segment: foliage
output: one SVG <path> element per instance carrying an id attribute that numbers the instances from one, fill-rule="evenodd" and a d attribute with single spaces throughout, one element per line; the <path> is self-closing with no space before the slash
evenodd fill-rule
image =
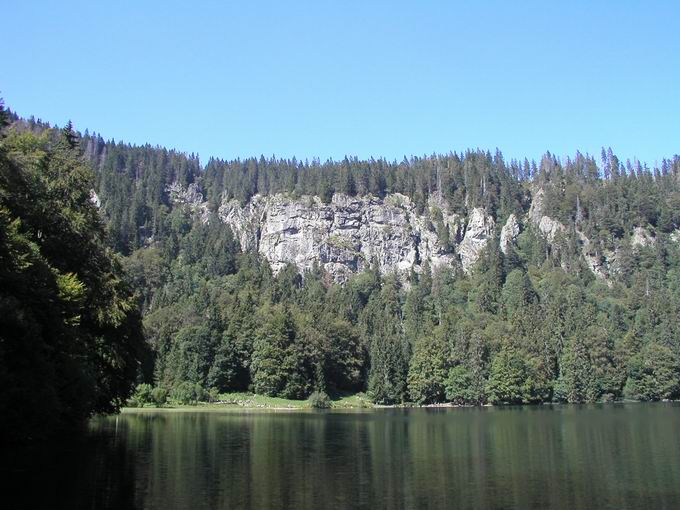
<path id="1" fill-rule="evenodd" d="M 175 386 L 170 392 L 170 398 L 178 403 L 186 405 L 194 405 L 199 402 L 206 401 L 209 395 L 199 384 L 186 381 L 184 381 Z"/>
<path id="2" fill-rule="evenodd" d="M 676 398 L 680 395 L 680 366 L 677 355 L 667 347 L 653 342 L 644 347 L 640 353 L 631 359 L 628 380 L 625 390 L 627 396 L 638 400 L 651 401 Z"/>
<path id="3" fill-rule="evenodd" d="M 4 389 L 0 395 L 2 438 L 23 440 L 40 438 L 79 426 L 92 414 L 111 412 L 119 408 L 131 394 L 138 377 L 142 376 L 148 352 L 142 333 L 141 318 L 133 295 L 124 278 L 120 260 L 109 247 L 105 227 L 90 198 L 94 175 L 78 149 L 78 137 L 70 124 L 61 131 L 49 130 L 39 134 L 9 130 L 0 140 L 0 383 Z"/>
<path id="4" fill-rule="evenodd" d="M 582 402 L 628 398 L 651 400 L 679 397 L 680 249 L 675 233 L 680 227 L 680 157 L 664 160 L 657 169 L 619 161 L 611 151 L 604 151 L 599 167 L 594 158 L 580 154 L 562 161 L 549 153 L 538 162 L 505 160 L 500 153 L 473 151 L 390 162 L 383 160 L 301 161 L 261 157 L 230 161 L 212 159 L 202 169 L 197 157 L 148 146 L 132 146 L 88 134 L 79 139 L 71 129 L 60 133 L 36 122 L 16 120 L 1 143 L 0 224 L 1 331 L 15 332 L 12 343 L 0 344 L 0 363 L 13 369 L 0 373 L 3 404 L 10 418 L 20 401 L 45 410 L 76 409 L 79 416 L 116 407 L 130 394 L 133 382 L 150 382 L 149 373 L 139 378 L 144 359 L 137 308 L 143 312 L 145 335 L 154 352 L 152 401 L 162 402 L 162 388 L 171 388 L 170 399 L 187 403 L 216 398 L 215 392 L 255 392 L 271 398 L 305 399 L 316 392 L 343 394 L 365 391 L 377 404 L 452 402 L 456 404 Z M 339 286 L 318 265 L 300 275 L 292 264 L 275 272 L 256 252 L 242 252 L 237 237 L 215 214 L 224 199 L 247 203 L 256 194 L 316 195 L 328 204 L 336 194 L 386 196 L 391 203 L 410 198 L 449 252 L 454 253 L 461 234 L 447 227 L 440 204 L 449 203 L 448 212 L 466 215 L 475 207 L 484 207 L 498 227 L 469 275 L 455 264 L 446 268 L 417 264 L 401 278 L 383 274 L 375 262 Z M 532 205 L 565 226 L 551 241 L 527 220 Z M 512 213 L 523 225 L 516 244 L 500 250 L 498 230 Z M 587 236 L 589 256 L 601 262 L 609 258 L 610 286 L 595 277 L 582 256 Z M 654 237 L 646 246 L 634 242 L 639 227 Z M 178 192 L 207 203 L 206 215 Z M 89 200 L 92 187 L 102 204 L 98 212 Z M 84 361 L 85 370 L 70 370 Z M 121 265 L 112 250 L 124 256 Z"/>
<path id="5" fill-rule="evenodd" d="M 479 391 L 479 387 L 475 383 L 475 381 L 469 369 L 463 365 L 458 365 L 451 368 L 445 384 L 446 399 L 451 402 L 458 405 L 476 405 L 481 403 L 485 400 L 483 393 Z"/>
<path id="6" fill-rule="evenodd" d="M 160 385 L 175 386 L 185 381 L 226 392 L 251 390 L 265 395 L 302 399 L 315 391 L 346 392 L 366 391 L 378 404 L 455 402 L 459 404 L 552 402 L 585 402 L 622 398 L 625 390 L 638 398 L 672 394 L 673 390 L 647 391 L 641 354 L 650 342 L 680 353 L 676 336 L 680 298 L 677 291 L 680 256 L 669 235 L 680 225 L 680 216 L 671 213 L 680 202 L 677 180 L 680 159 L 665 160 L 658 172 L 620 164 L 607 152 L 600 169 L 591 157 L 580 155 L 562 162 L 548 153 L 539 163 L 504 161 L 501 155 L 474 151 L 398 162 L 347 160 L 309 163 L 263 158 L 228 162 L 211 159 L 202 172 L 194 157 L 109 143 L 92 136 L 82 139 L 86 154 L 100 154 L 97 165 L 103 208 L 125 259 L 146 316 L 147 333 L 156 353 L 155 376 Z M 488 243 L 471 275 L 425 265 L 408 275 L 408 284 L 384 274 L 374 264 L 342 285 L 334 285 L 319 266 L 301 275 L 290 264 L 274 275 L 266 262 L 253 253 L 242 253 L 231 230 L 213 217 L 206 225 L 187 207 L 172 201 L 167 187 L 175 182 L 198 190 L 214 212 L 223 200 L 247 202 L 256 194 L 318 195 L 327 203 L 337 194 L 389 196 L 390 201 L 400 200 L 398 193 L 407 194 L 433 223 L 432 229 L 447 246 L 461 242 L 445 226 L 441 208 L 427 205 L 432 193 L 451 204 L 452 212 L 466 214 L 474 207 L 484 207 L 500 225 L 512 213 L 523 219 L 540 188 L 543 210 L 568 227 L 550 244 L 539 230 L 525 224 L 516 244 L 501 252 L 497 238 Z M 615 270 L 622 275 L 621 282 L 608 288 L 595 280 L 581 258 L 579 232 L 589 237 L 592 251 L 619 250 Z M 646 247 L 632 246 L 629 236 L 636 225 L 656 230 L 657 244 Z M 147 206 L 141 208 L 117 197 L 118 186 Z M 139 218 L 126 227 L 117 218 Z M 133 223 L 142 235 L 130 238 Z M 654 201 L 642 200 L 641 193 L 657 197 Z"/>
<path id="7" fill-rule="evenodd" d="M 153 396 L 153 388 L 150 384 L 142 383 L 137 386 L 133 395 L 127 403 L 133 407 L 142 407 L 146 404 L 150 404 L 154 401 Z"/>
<path id="8" fill-rule="evenodd" d="M 529 382 L 529 377 L 524 356 L 515 350 L 510 348 L 504 348 L 494 358 L 491 367 L 487 388 L 488 398 L 491 403 L 497 404 L 501 403 L 506 404 L 520 404 L 528 401 L 528 389 L 525 385 Z"/>
<path id="9" fill-rule="evenodd" d="M 328 409 L 332 407 L 332 403 L 328 395 L 324 392 L 320 391 L 316 391 L 311 394 L 308 399 L 310 407 L 317 409 Z"/>
<path id="10" fill-rule="evenodd" d="M 160 407 L 166 404 L 169 395 L 169 391 L 165 388 L 160 386 L 158 386 L 152 389 L 151 395 L 151 399 L 155 405 Z"/>
<path id="11" fill-rule="evenodd" d="M 427 404 L 446 401 L 446 380 L 448 375 L 449 353 L 448 344 L 440 336 L 436 336 L 423 338 L 416 342 L 414 353 L 412 357 L 408 374 L 408 382 L 409 394 L 412 401 L 421 404 Z"/>

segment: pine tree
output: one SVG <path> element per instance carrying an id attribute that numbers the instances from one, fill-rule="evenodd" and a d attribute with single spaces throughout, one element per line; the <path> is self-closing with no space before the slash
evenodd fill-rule
<path id="1" fill-rule="evenodd" d="M 76 131 L 74 130 L 72 122 L 69 120 L 65 127 L 62 130 L 62 137 L 66 146 L 70 150 L 76 150 L 79 144 L 79 137 Z"/>
<path id="2" fill-rule="evenodd" d="M 0 413 L 4 418 L 1 425 L 3 437 L 21 439 L 42 437 L 81 425 L 90 414 L 116 411 L 132 392 L 134 383 L 141 374 L 148 354 L 135 297 L 125 281 L 119 258 L 108 248 L 104 225 L 89 198 L 93 178 L 92 171 L 82 160 L 78 151 L 64 134 L 56 148 L 50 144 L 48 136 L 38 136 L 27 132 L 4 137 L 0 145 L 0 335 L 0 384 L 9 391 L 0 392 Z"/>
<path id="3" fill-rule="evenodd" d="M 446 400 L 446 380 L 448 376 L 450 355 L 448 344 L 437 334 L 421 338 L 416 342 L 408 373 L 408 384 L 410 399 L 414 402 L 421 404 L 426 404 L 442 402 Z"/>

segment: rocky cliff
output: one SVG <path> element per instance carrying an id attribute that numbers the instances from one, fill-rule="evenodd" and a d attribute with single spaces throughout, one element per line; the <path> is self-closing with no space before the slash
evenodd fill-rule
<path id="1" fill-rule="evenodd" d="M 395 272 L 405 274 L 412 270 L 419 272 L 426 262 L 433 269 L 440 267 L 457 267 L 468 274 L 489 241 L 498 235 L 500 249 L 506 254 L 524 228 L 534 227 L 551 245 L 567 234 L 567 226 L 550 217 L 544 209 L 542 189 L 534 192 L 529 211 L 520 217 L 512 213 L 501 226 L 484 208 L 471 208 L 466 216 L 453 213 L 449 204 L 436 197 L 430 198 L 427 209 L 419 214 L 409 197 L 399 194 L 388 194 L 384 199 L 372 196 L 354 197 L 335 193 L 330 203 L 323 203 L 319 197 L 311 196 L 294 197 L 284 194 L 266 196 L 256 195 L 245 206 L 234 200 L 224 201 L 215 212 L 218 219 L 230 226 L 244 250 L 254 250 L 264 255 L 276 273 L 288 263 L 293 263 L 302 271 L 310 269 L 317 263 L 339 282 L 346 281 L 351 275 L 377 262 L 383 273 Z M 597 278 L 608 281 L 615 272 L 616 252 L 604 253 L 581 232 L 575 229 L 583 260 Z M 167 191 L 174 203 L 182 205 L 204 222 L 210 221 L 211 213 L 198 188 L 192 184 L 187 190 L 174 183 Z M 646 246 L 655 241 L 646 229 L 636 228 L 631 240 L 633 245 Z"/>
<path id="2" fill-rule="evenodd" d="M 302 270 L 309 269 L 317 262 L 338 281 L 344 281 L 354 272 L 360 271 L 375 261 L 383 272 L 407 272 L 413 268 L 417 271 L 426 260 L 433 267 L 456 264 L 459 256 L 465 268 L 469 267 L 493 231 L 493 220 L 478 209 L 470 216 L 475 220 L 465 229 L 465 219 L 443 209 L 441 223 L 453 239 L 463 231 L 466 235 L 457 252 L 442 242 L 429 214 L 417 214 L 414 205 L 408 197 L 398 194 L 389 195 L 383 199 L 369 196 L 357 197 L 335 194 L 329 204 L 325 204 L 317 197 L 303 197 L 295 199 L 279 194 L 271 196 L 256 196 L 244 207 L 235 201 L 223 202 L 218 211 L 219 219 L 228 224 L 240 240 L 242 248 L 256 250 L 269 260 L 275 272 L 289 262 L 295 264 Z M 431 202 L 431 209 L 438 206 Z"/>

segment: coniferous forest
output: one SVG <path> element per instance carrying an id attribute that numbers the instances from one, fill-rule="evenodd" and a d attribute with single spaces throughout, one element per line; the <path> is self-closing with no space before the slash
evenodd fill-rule
<path id="1" fill-rule="evenodd" d="M 617 159 L 610 149 L 595 157 L 579 154 L 563 160 L 548 153 L 539 162 L 510 160 L 479 150 L 390 161 L 383 160 L 299 161 L 264 157 L 231 161 L 210 159 L 204 167 L 196 156 L 152 146 L 133 146 L 67 127 L 60 129 L 4 111 L 0 155 L 0 406 L 4 426 L 28 437 L 77 423 L 94 413 L 114 411 L 138 388 L 160 400 L 195 401 L 226 392 L 244 391 L 301 400 L 316 392 L 338 395 L 365 391 L 374 403 L 528 404 L 546 402 L 580 403 L 629 399 L 645 401 L 680 398 L 680 158 L 665 159 L 656 167 Z M 383 273 L 374 265 L 342 284 L 335 283 L 318 267 L 301 275 L 293 264 L 275 274 L 258 253 L 242 252 L 236 236 L 213 212 L 225 198 L 245 204 L 256 194 L 318 195 L 327 204 L 336 193 L 358 196 L 401 193 L 411 198 L 419 213 L 428 214 L 428 198 L 437 192 L 461 214 L 481 206 L 501 225 L 512 214 L 527 215 L 533 189 L 544 190 L 544 210 L 568 228 L 551 243 L 537 229 L 527 228 L 504 254 L 497 238 L 488 243 L 470 275 L 457 266 L 409 273 L 405 278 Z M 577 228 L 602 252 L 616 253 L 616 268 L 608 282 L 597 278 L 584 263 L 577 242 Z M 210 206 L 210 222 L 171 201 L 168 186 L 196 184 Z M 645 228 L 655 241 L 636 245 L 631 240 L 635 227 Z"/>
<path id="2" fill-rule="evenodd" d="M 63 130 L 44 130 L 41 136 L 6 130 L 11 118 L 0 104 L 0 293 L 0 408 L 2 440 L 39 439 L 56 432 L 77 428 L 92 414 L 116 411 L 130 394 L 139 375 L 151 359 L 142 328 L 142 319 L 133 290 L 126 282 L 121 259 L 112 249 L 103 219 L 89 199 L 94 177 L 89 163 L 83 160 L 78 136 L 69 124 Z"/>

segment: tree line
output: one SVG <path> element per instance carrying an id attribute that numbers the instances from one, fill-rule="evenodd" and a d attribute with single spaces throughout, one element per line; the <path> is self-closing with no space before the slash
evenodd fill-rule
<path id="1" fill-rule="evenodd" d="M 656 400 L 680 396 L 680 342 L 678 336 L 680 302 L 679 245 L 660 236 L 656 245 L 636 248 L 631 255 L 633 270 L 629 279 L 609 287 L 583 268 L 567 273 L 558 255 L 546 254 L 541 234 L 531 228 L 522 233 L 512 257 L 504 256 L 496 243 L 490 243 L 470 277 L 454 267 L 412 274 L 406 283 L 393 275 L 381 275 L 378 266 L 356 275 L 343 285 L 334 284 L 318 267 L 301 276 L 293 265 L 273 276 L 267 262 L 252 253 L 241 253 L 226 226 L 193 224 L 190 240 L 180 243 L 179 257 L 167 259 L 159 248 L 137 250 L 127 261 L 127 271 L 147 292 L 152 278 L 158 286 L 144 297 L 146 331 L 156 353 L 155 384 L 170 389 L 186 381 L 222 392 L 249 390 L 272 396 L 304 398 L 314 391 L 340 393 L 366 391 L 376 403 L 393 404 L 405 402 L 475 404 L 489 403 L 590 402 L 621 399 Z M 233 255 L 218 261 L 208 248 L 217 239 L 231 247 Z"/>
<path id="2" fill-rule="evenodd" d="M 664 160 L 659 168 L 650 169 L 636 162 L 621 163 L 610 150 L 603 152 L 599 166 L 593 157 L 579 154 L 563 161 L 548 153 L 538 162 L 505 162 L 502 155 L 479 151 L 409 159 L 399 162 L 350 159 L 327 163 L 262 158 L 228 162 L 212 159 L 203 169 L 197 157 L 150 146 L 138 147 L 103 139 L 98 135 L 72 133 L 71 164 L 95 171 L 78 189 L 81 200 L 88 185 L 98 192 L 106 234 L 97 234 L 115 261 L 119 256 L 135 305 L 142 313 L 146 343 L 153 353 L 148 372 L 138 363 L 135 381 L 156 386 L 157 394 L 244 391 L 301 399 L 318 390 L 332 394 L 366 391 L 376 403 L 494 403 L 589 402 L 627 398 L 651 401 L 680 396 L 680 253 L 673 235 L 680 225 L 680 157 Z M 243 253 L 229 228 L 217 220 L 214 209 L 226 198 L 246 202 L 256 194 L 318 195 L 328 202 L 335 193 L 384 195 L 397 192 L 410 196 L 423 214 L 435 214 L 427 208 L 428 198 L 437 192 L 461 215 L 478 206 L 485 207 L 500 226 L 511 213 L 526 215 L 537 188 L 543 191 L 543 210 L 567 227 L 551 242 L 530 224 L 504 254 L 497 237 L 489 243 L 469 276 L 456 267 L 419 271 L 402 278 L 382 274 L 376 264 L 339 286 L 318 267 L 301 275 L 293 265 L 274 275 L 266 261 L 254 253 Z M 2 145 L 25 158 L 25 166 L 43 152 L 57 151 L 63 132 L 16 118 Z M 174 182 L 197 185 L 212 209 L 208 224 L 171 202 L 166 188 Z M 582 258 L 577 233 L 586 234 L 599 254 L 616 251 L 616 278 L 609 283 L 596 279 Z M 634 227 L 644 227 L 656 240 L 644 246 L 630 242 Z M 47 172 L 44 165 L 34 167 L 37 176 Z M 55 210 L 55 206 L 42 204 L 36 210 Z M 66 238 L 62 250 L 75 241 Z"/>
<path id="3" fill-rule="evenodd" d="M 12 118 L 0 101 L 0 416 L 0 442 L 37 440 L 82 426 L 85 419 L 95 413 L 113 412 L 125 403 L 139 377 L 151 370 L 152 359 L 142 329 L 142 319 L 135 295 L 125 279 L 121 259 L 110 246 L 105 223 L 90 198 L 95 176 L 89 164 L 83 159 L 78 136 L 69 123 L 64 129 L 20 132 L 6 127 Z"/>

